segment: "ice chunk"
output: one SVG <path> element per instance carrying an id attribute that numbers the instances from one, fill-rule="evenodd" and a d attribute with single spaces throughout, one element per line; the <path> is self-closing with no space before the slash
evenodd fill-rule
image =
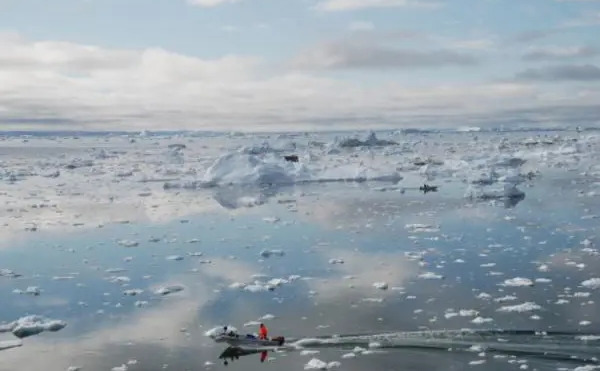
<path id="1" fill-rule="evenodd" d="M 171 255 L 166 257 L 166 260 L 175 261 L 179 261 L 184 260 L 184 257 L 179 255 Z"/>
<path id="2" fill-rule="evenodd" d="M 341 365 L 340 363 L 335 361 L 327 363 L 316 358 L 312 358 L 308 363 L 304 365 L 304 369 L 307 370 L 327 370 L 335 367 L 339 367 Z"/>
<path id="3" fill-rule="evenodd" d="M 473 309 L 462 309 L 459 311 L 459 315 L 462 317 L 472 317 L 478 315 L 478 311 Z"/>
<path id="4" fill-rule="evenodd" d="M 58 331 L 67 326 L 66 322 L 59 320 L 52 320 L 39 315 L 29 315 L 12 322 L 0 326 L 0 332 L 12 332 L 17 338 L 23 338 L 39 334 L 45 331 L 54 332 Z"/>
<path id="5" fill-rule="evenodd" d="M 581 283 L 582 286 L 589 289 L 599 289 L 600 287 L 600 278 L 593 278 L 586 280 Z"/>
<path id="6" fill-rule="evenodd" d="M 485 359 L 480 359 L 482 360 L 477 360 L 471 361 L 470 360 L 469 365 L 479 365 L 487 363 Z"/>
<path id="7" fill-rule="evenodd" d="M 0 269 L 0 276 L 6 277 L 13 278 L 21 277 L 21 275 L 14 272 L 14 271 L 7 269 Z"/>
<path id="8" fill-rule="evenodd" d="M 431 272 L 427 272 L 420 274 L 418 277 L 422 279 L 432 280 L 439 279 L 443 279 L 444 277 L 445 276 L 441 275 Z"/>
<path id="9" fill-rule="evenodd" d="M 139 245 L 139 242 L 136 241 L 123 239 L 124 240 L 118 240 L 117 243 L 122 246 L 127 247 L 135 247 Z"/>
<path id="10" fill-rule="evenodd" d="M 346 353 L 341 356 L 342 359 L 346 359 L 355 358 L 356 356 L 356 354 L 354 353 Z"/>
<path id="11" fill-rule="evenodd" d="M 383 290 L 387 290 L 388 288 L 388 283 L 384 282 L 376 282 L 372 284 L 374 285 L 373 286 L 378 289 Z"/>
<path id="12" fill-rule="evenodd" d="M 179 292 L 184 290 L 184 287 L 181 285 L 168 285 L 170 286 L 161 287 L 156 290 L 155 289 L 155 294 L 164 296 L 170 294 Z"/>
<path id="13" fill-rule="evenodd" d="M 329 264 L 344 264 L 344 260 L 342 259 L 330 259 L 329 262 Z"/>
<path id="14" fill-rule="evenodd" d="M 20 294 L 26 294 L 34 296 L 39 296 L 41 292 L 39 288 L 35 286 L 28 286 L 25 291 L 17 289 L 13 290 L 13 293 Z"/>
<path id="15" fill-rule="evenodd" d="M 129 277 L 125 276 L 112 276 L 108 278 L 108 281 L 112 283 L 123 284 L 128 283 L 131 281 Z"/>
<path id="16" fill-rule="evenodd" d="M 318 350 L 302 350 L 300 354 L 301 355 L 303 356 L 308 355 L 313 355 L 318 354 L 321 352 Z"/>
<path id="17" fill-rule="evenodd" d="M 143 290 L 139 289 L 129 289 L 124 291 L 123 294 L 127 296 L 135 296 L 140 294 L 143 293 Z"/>
<path id="18" fill-rule="evenodd" d="M 405 227 L 409 232 L 410 233 L 430 233 L 439 232 L 440 230 L 439 226 L 432 225 L 426 224 L 406 224 Z"/>
<path id="19" fill-rule="evenodd" d="M 541 306 L 535 303 L 531 302 L 526 302 L 521 304 L 509 306 L 504 306 L 498 309 L 497 311 L 502 312 L 525 312 L 539 310 L 541 309 Z"/>
<path id="20" fill-rule="evenodd" d="M 479 317 L 481 316 L 474 318 L 471 322 L 475 324 L 483 324 L 493 322 L 493 320 L 494 319 L 490 318 Z"/>
<path id="21" fill-rule="evenodd" d="M 271 256 L 280 256 L 280 257 L 285 255 L 285 252 L 281 250 L 274 250 L 264 249 L 260 252 L 260 256 L 265 257 L 263 258 L 268 258 Z"/>
<path id="22" fill-rule="evenodd" d="M 519 277 L 515 277 L 515 278 L 505 280 L 503 284 L 503 285 L 512 287 L 527 286 L 532 286 L 535 284 L 530 279 L 526 278 Z"/>
<path id="23" fill-rule="evenodd" d="M 273 314 L 266 314 L 259 319 L 261 320 L 272 320 L 276 318 Z"/>
<path id="24" fill-rule="evenodd" d="M 507 295 L 502 297 L 496 298 L 493 300 L 500 303 L 503 302 L 518 300 L 516 299 L 518 298 L 512 295 Z"/>
<path id="25" fill-rule="evenodd" d="M 127 365 L 125 364 L 120 365 L 122 366 L 117 366 L 112 368 L 111 371 L 127 371 L 128 369 Z"/>

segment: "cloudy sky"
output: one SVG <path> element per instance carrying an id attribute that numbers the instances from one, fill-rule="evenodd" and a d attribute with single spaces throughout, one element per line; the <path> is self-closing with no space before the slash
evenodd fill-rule
<path id="1" fill-rule="evenodd" d="M 125 0 L 0 0 L 0 130 L 46 129 L 134 130 L 151 129 L 290 130 L 403 127 L 599 125 L 600 115 L 600 0 Z"/>

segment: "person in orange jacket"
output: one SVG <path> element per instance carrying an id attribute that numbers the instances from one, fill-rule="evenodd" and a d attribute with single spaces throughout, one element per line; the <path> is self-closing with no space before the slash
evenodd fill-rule
<path id="1" fill-rule="evenodd" d="M 259 329 L 259 339 L 264 339 L 264 340 L 268 339 L 268 330 L 266 326 L 262 323 L 261 322 Z"/>

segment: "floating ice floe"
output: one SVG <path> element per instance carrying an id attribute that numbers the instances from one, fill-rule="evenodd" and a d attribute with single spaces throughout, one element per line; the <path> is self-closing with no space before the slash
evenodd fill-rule
<path id="1" fill-rule="evenodd" d="M 426 273 L 419 274 L 418 277 L 422 279 L 431 280 L 437 280 L 445 278 L 443 277 L 445 276 L 441 275 L 431 272 L 424 272 Z"/>
<path id="2" fill-rule="evenodd" d="M 581 283 L 582 286 L 589 289 L 599 289 L 600 287 L 600 278 L 593 278 L 586 280 Z"/>
<path id="3" fill-rule="evenodd" d="M 0 325 L 0 333 L 5 332 L 12 332 L 17 338 L 23 338 L 39 334 L 46 331 L 55 332 L 60 330 L 67 326 L 66 322 L 59 320 L 52 320 L 39 315 L 29 315 L 7 324 Z"/>
<path id="4" fill-rule="evenodd" d="M 525 302 L 525 303 L 509 306 L 505 306 L 501 307 L 496 311 L 503 312 L 527 312 L 532 311 L 539 310 L 543 307 L 535 303 L 531 302 Z"/>
<path id="5" fill-rule="evenodd" d="M 493 320 L 494 319 L 490 318 L 479 317 L 481 316 L 474 318 L 471 322 L 475 324 L 483 324 L 493 322 Z"/>
<path id="6" fill-rule="evenodd" d="M 123 294 L 127 296 L 134 296 L 139 295 L 143 293 L 143 290 L 141 289 L 131 289 L 123 291 Z"/>
<path id="7" fill-rule="evenodd" d="M 139 242 L 131 240 L 127 240 L 126 239 L 122 240 L 118 240 L 117 243 L 122 246 L 127 247 L 135 247 L 139 245 Z"/>
<path id="8" fill-rule="evenodd" d="M 494 300 L 495 302 L 499 302 L 500 303 L 509 301 L 513 301 L 519 299 L 515 296 L 511 295 L 507 295 L 502 297 L 496 298 Z"/>
<path id="9" fill-rule="evenodd" d="M 179 292 L 184 290 L 184 287 L 181 285 L 168 285 L 170 286 L 161 287 L 155 290 L 155 294 L 164 296 L 170 294 Z"/>
<path id="10" fill-rule="evenodd" d="M 109 282 L 113 283 L 122 284 L 128 283 L 132 280 L 128 277 L 126 276 L 110 276 L 108 279 Z"/>
<path id="11" fill-rule="evenodd" d="M 329 262 L 329 264 L 344 264 L 344 260 L 342 259 L 330 259 Z"/>
<path id="12" fill-rule="evenodd" d="M 3 269 L 0 269 L 0 276 L 5 277 L 12 278 L 16 278 L 21 277 L 21 274 L 18 274 L 13 271 L 9 269 Z"/>
<path id="13" fill-rule="evenodd" d="M 378 289 L 383 290 L 387 290 L 388 288 L 388 283 L 384 282 L 376 282 L 372 284 L 374 285 L 373 286 Z"/>
<path id="14" fill-rule="evenodd" d="M 13 293 L 20 294 L 25 294 L 34 296 L 38 296 L 41 294 L 41 290 L 36 286 L 30 286 L 23 290 L 17 289 L 13 290 Z"/>
<path id="15" fill-rule="evenodd" d="M 172 255 L 168 256 L 164 259 L 171 261 L 179 261 L 184 260 L 184 257 L 179 255 Z"/>
<path id="16" fill-rule="evenodd" d="M 515 277 L 515 278 L 505 280 L 503 283 L 504 286 L 515 287 L 528 286 L 532 286 L 535 284 L 530 279 L 526 278 L 519 277 Z"/>
<path id="17" fill-rule="evenodd" d="M 406 224 L 405 227 L 409 232 L 410 233 L 432 233 L 439 232 L 440 230 L 439 226 L 426 224 Z"/>
<path id="18" fill-rule="evenodd" d="M 260 252 L 260 256 L 265 257 L 263 258 L 268 258 L 272 256 L 280 256 L 280 257 L 285 255 L 285 252 L 281 250 L 274 250 L 264 249 Z"/>
<path id="19" fill-rule="evenodd" d="M 328 363 L 320 360 L 316 358 L 312 358 L 308 363 L 304 365 L 304 369 L 307 370 L 326 370 L 331 369 L 335 367 L 340 367 L 340 362 L 334 361 Z"/>

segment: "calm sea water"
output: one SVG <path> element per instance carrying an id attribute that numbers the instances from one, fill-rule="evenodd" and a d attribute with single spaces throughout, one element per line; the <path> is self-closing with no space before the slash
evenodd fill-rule
<path id="1" fill-rule="evenodd" d="M 303 369 L 313 357 L 342 370 L 445 370 L 570 369 L 598 363 L 599 346 L 597 338 L 577 339 L 579 335 L 600 333 L 598 289 L 582 286 L 583 281 L 600 276 L 600 259 L 595 248 L 599 209 L 598 197 L 583 197 L 594 183 L 578 168 L 570 172 L 549 172 L 523 185 L 524 199 L 475 201 L 463 198 L 464 184 L 449 178 L 438 182 L 439 191 L 425 194 L 413 188 L 423 180 L 406 176 L 404 190 L 381 183 L 329 183 L 262 189 L 245 187 L 166 191 L 169 196 L 202 204 L 197 211 L 180 217 L 133 219 L 128 211 L 114 206 L 111 223 L 60 228 L 6 233 L 0 244 L 0 266 L 20 274 L 18 278 L 0 277 L 0 321 L 8 322 L 33 313 L 68 322 L 62 331 L 24 338 L 22 347 L 0 352 L 0 370 L 64 370 L 73 365 L 85 370 L 108 370 L 125 364 L 129 370 L 268 369 Z M 240 357 L 226 366 L 219 357 L 227 346 L 215 343 L 203 333 L 216 326 L 229 323 L 244 332 L 256 332 L 259 321 L 267 324 L 271 335 L 282 335 L 291 340 L 321 338 L 302 349 L 271 353 L 263 364 L 258 353 Z M 553 338 L 515 332 L 444 335 L 437 330 L 452 331 L 466 328 L 562 332 Z M 238 207 L 237 199 L 260 197 L 266 203 L 252 207 Z M 182 285 L 183 291 L 166 295 L 155 294 L 155 290 L 170 285 Z M 40 287 L 40 296 L 13 293 L 31 286 Z M 97 211 L 92 204 L 79 210 L 90 221 Z M 15 338 L 8 332 L 0 335 L 1 341 Z M 259 290 L 271 280 L 274 290 Z M 135 289 L 144 290 L 133 296 L 124 293 Z"/>

